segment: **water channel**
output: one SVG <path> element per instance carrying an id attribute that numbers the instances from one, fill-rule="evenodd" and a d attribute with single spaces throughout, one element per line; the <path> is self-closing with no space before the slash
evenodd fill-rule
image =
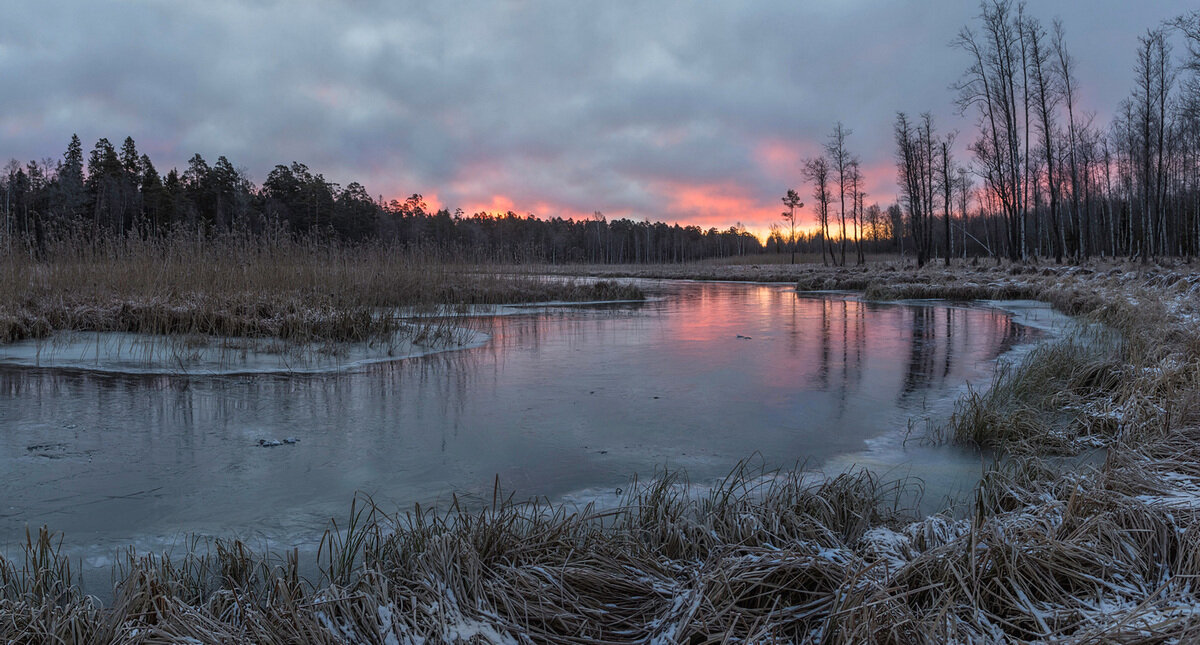
<path id="1" fill-rule="evenodd" d="M 978 478 L 984 456 L 952 447 L 932 447 L 905 440 L 911 428 L 946 417 L 968 383 L 985 386 L 999 357 L 1021 352 L 1062 321 L 1044 306 L 1021 303 L 964 306 L 942 302 L 868 303 L 851 294 L 798 294 L 787 285 L 647 281 L 653 299 L 639 304 L 521 307 L 462 320 L 474 333 L 467 348 L 393 360 L 367 352 L 333 367 L 288 372 L 230 367 L 227 371 L 168 362 L 143 368 L 71 342 L 0 346 L 0 552 L 13 556 L 28 527 L 46 526 L 65 535 L 65 547 L 88 568 L 106 568 L 122 547 L 160 551 L 183 543 L 183 535 L 239 536 L 274 549 L 313 547 L 332 517 L 344 518 L 356 491 L 368 493 L 384 507 L 405 511 L 414 503 L 445 505 L 451 498 L 490 501 L 495 478 L 518 499 L 537 497 L 581 502 L 611 499 L 636 474 L 644 480 L 664 467 L 685 469 L 693 483 L 715 480 L 752 454 L 767 467 L 803 466 L 828 472 L 863 465 L 893 476 L 920 476 L 931 499 L 960 494 Z M 95 339 L 93 343 L 129 343 L 129 339 Z"/>

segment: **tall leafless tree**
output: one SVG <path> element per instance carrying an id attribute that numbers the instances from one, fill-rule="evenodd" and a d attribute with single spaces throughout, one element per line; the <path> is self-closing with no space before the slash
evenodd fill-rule
<path id="1" fill-rule="evenodd" d="M 1049 197 L 1049 220 L 1051 231 L 1051 245 L 1056 263 L 1061 264 L 1064 254 L 1064 238 L 1060 221 L 1059 204 L 1059 184 L 1056 178 L 1056 160 L 1054 139 L 1055 133 L 1055 113 L 1062 99 L 1062 92 L 1051 65 L 1051 54 L 1045 30 L 1035 18 L 1027 18 L 1024 24 L 1029 51 L 1028 59 L 1031 78 L 1031 93 L 1036 115 L 1035 125 L 1040 136 L 1040 146 L 1046 167 L 1045 175 Z"/>
<path id="2" fill-rule="evenodd" d="M 817 206 L 822 239 L 822 261 L 826 264 L 825 254 L 827 250 L 830 260 L 837 264 L 829 238 L 829 229 L 828 224 L 829 206 L 832 196 L 829 185 L 830 175 L 830 168 L 828 160 L 823 155 L 806 160 L 803 171 L 804 178 L 813 184 L 813 196 Z"/>
<path id="3" fill-rule="evenodd" d="M 863 202 L 866 195 L 860 188 L 863 180 L 859 162 L 856 158 L 851 161 L 849 168 L 849 176 L 851 185 L 853 224 L 857 255 L 855 264 L 860 266 L 865 263 L 865 257 L 863 249 L 863 225 L 862 221 L 863 209 Z"/>
<path id="4" fill-rule="evenodd" d="M 990 0 L 982 5 L 980 32 L 964 27 L 953 42 L 954 46 L 966 52 L 970 62 L 962 77 L 954 86 L 958 92 L 957 104 L 962 114 L 975 110 L 978 116 L 979 138 L 971 146 L 987 186 L 999 203 L 1006 223 L 1008 256 L 1014 260 L 1024 260 L 1027 256 L 1025 209 L 1026 188 L 1024 178 L 1026 161 L 1020 144 L 1024 134 L 1019 115 L 1027 103 L 1027 96 L 1017 91 L 1017 77 L 1024 73 L 1021 55 L 1021 20 L 1010 0 Z"/>
<path id="5" fill-rule="evenodd" d="M 841 233 L 840 264 L 845 266 L 847 238 L 845 211 L 845 199 L 848 186 L 850 165 L 852 161 L 852 157 L 846 146 L 846 139 L 852 132 L 839 121 L 835 125 L 827 140 L 825 150 L 836 176 L 840 206 L 839 214 Z"/>

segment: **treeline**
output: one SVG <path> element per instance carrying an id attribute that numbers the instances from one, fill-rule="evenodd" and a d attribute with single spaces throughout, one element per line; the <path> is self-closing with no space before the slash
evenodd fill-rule
<path id="1" fill-rule="evenodd" d="M 789 230 L 774 224 L 769 227 L 769 234 L 763 247 L 765 252 L 784 254 L 794 248 L 799 253 L 829 255 L 830 249 L 839 250 L 843 242 L 854 247 L 855 256 L 860 245 L 864 254 L 895 253 L 904 251 L 911 246 L 911 239 L 896 235 L 897 231 L 905 230 L 904 211 L 895 203 L 885 208 L 875 203 L 862 208 L 860 215 L 860 234 L 855 235 L 852 222 L 846 238 L 839 237 L 835 231 L 824 232 L 818 223 L 818 228 L 809 232 L 799 231 L 794 234 L 794 246 Z"/>
<path id="2" fill-rule="evenodd" d="M 978 132 L 971 146 L 975 171 L 984 184 L 982 211 L 991 217 L 991 231 L 985 230 L 994 252 L 1016 260 L 1043 257 L 1082 259 L 1095 255 L 1151 258 L 1166 255 L 1192 257 L 1200 246 L 1200 11 L 1178 18 L 1172 24 L 1151 28 L 1140 38 L 1133 62 L 1134 86 L 1108 125 L 1100 124 L 1080 103 L 1081 89 L 1062 23 L 1056 19 L 1048 29 L 1021 4 L 997 0 L 984 5 L 977 27 L 963 27 L 954 43 L 971 61 L 957 85 L 959 110 L 977 115 Z M 1179 33 L 1189 45 L 1183 57 L 1174 57 L 1170 37 Z"/>
<path id="3" fill-rule="evenodd" d="M 608 218 L 599 212 L 586 219 L 538 218 L 531 214 L 431 211 L 418 193 L 402 201 L 373 199 L 357 181 L 342 188 L 300 163 L 276 166 L 259 187 L 222 155 L 211 166 L 199 153 L 192 157 L 183 172 L 173 169 L 161 176 L 148 156 L 138 152 L 134 139 L 126 138 L 118 151 L 107 139 L 99 140 L 85 158 L 80 139 L 74 135 L 61 159 L 27 163 L 9 162 L 0 177 L 0 232 L 6 240 L 38 250 L 50 236 L 85 233 L 94 236 L 158 236 L 182 229 L 213 233 L 242 232 L 258 236 L 282 230 L 299 237 L 323 237 L 351 243 L 371 239 L 402 245 L 429 246 L 507 261 L 618 263 L 625 262 L 676 262 L 759 253 L 764 246 L 741 225 L 723 229 Z"/>
<path id="4" fill-rule="evenodd" d="M 1100 123 L 1079 101 L 1083 94 L 1062 23 L 1056 20 L 1048 27 L 1012 0 L 985 0 L 977 24 L 963 27 L 952 45 L 966 56 L 967 68 L 956 83 L 958 111 L 978 117 L 967 163 L 954 159 L 955 133 L 939 133 L 930 112 L 915 117 L 899 112 L 894 121 L 895 151 L 902 217 L 878 217 L 897 210 L 862 209 L 857 160 L 846 153 L 846 128 L 837 123 L 822 154 L 806 161 L 803 177 L 810 187 L 822 239 L 799 240 L 813 251 L 818 245 L 826 262 L 844 263 L 847 246 L 880 248 L 879 231 L 891 236 L 885 248 L 915 255 L 919 265 L 932 259 L 986 255 L 1021 261 L 1042 258 L 1081 260 L 1092 256 L 1191 257 L 1200 252 L 1200 11 L 1148 30 L 1133 53 L 1134 86 L 1109 123 Z M 1172 49 L 1173 36 L 1187 43 L 1180 57 Z"/>

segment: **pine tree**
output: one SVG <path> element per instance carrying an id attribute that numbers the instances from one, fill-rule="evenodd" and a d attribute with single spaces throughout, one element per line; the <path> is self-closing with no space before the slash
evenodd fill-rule
<path id="1" fill-rule="evenodd" d="M 140 181 L 141 169 L 141 157 L 137 152 L 134 140 L 130 137 L 126 137 L 122 146 L 120 158 L 121 165 L 127 174 L 134 179 L 135 183 Z"/>
<path id="2" fill-rule="evenodd" d="M 57 171 L 57 189 L 54 198 L 55 204 L 50 209 L 67 218 L 72 219 L 82 216 L 86 199 L 83 166 L 83 158 L 81 141 L 77 135 L 73 135 Z"/>

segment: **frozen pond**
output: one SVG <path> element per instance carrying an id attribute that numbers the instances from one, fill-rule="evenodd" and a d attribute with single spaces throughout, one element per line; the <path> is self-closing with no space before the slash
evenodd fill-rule
<path id="1" fill-rule="evenodd" d="M 721 477 L 740 459 L 759 453 L 769 466 L 806 465 L 835 470 L 859 463 L 900 476 L 913 473 L 925 480 L 929 496 L 956 495 L 979 475 L 981 457 L 955 449 L 919 447 L 902 442 L 911 418 L 944 416 L 967 383 L 986 384 L 997 357 L 1043 333 L 1035 328 L 1058 320 L 1046 307 L 963 307 L 937 303 L 874 304 L 845 295 L 798 295 L 786 285 L 658 282 L 646 284 L 660 297 L 643 304 L 529 308 L 512 315 L 470 317 L 473 347 L 383 363 L 378 355 L 359 356 L 329 372 L 210 374 L 104 372 L 104 358 L 77 359 L 78 343 L 45 344 L 31 363 L 27 348 L 0 347 L 0 549 L 11 554 L 29 526 L 65 532 L 67 549 L 90 567 L 105 567 L 118 548 L 165 549 L 185 534 L 239 535 L 272 548 L 313 547 L 331 517 L 344 518 L 355 490 L 369 493 L 387 509 L 459 499 L 490 499 L 495 478 L 518 498 L 608 499 L 636 473 L 645 479 L 664 466 L 685 468 L 694 483 Z M 290 438 L 299 442 L 264 449 L 258 441 Z"/>

